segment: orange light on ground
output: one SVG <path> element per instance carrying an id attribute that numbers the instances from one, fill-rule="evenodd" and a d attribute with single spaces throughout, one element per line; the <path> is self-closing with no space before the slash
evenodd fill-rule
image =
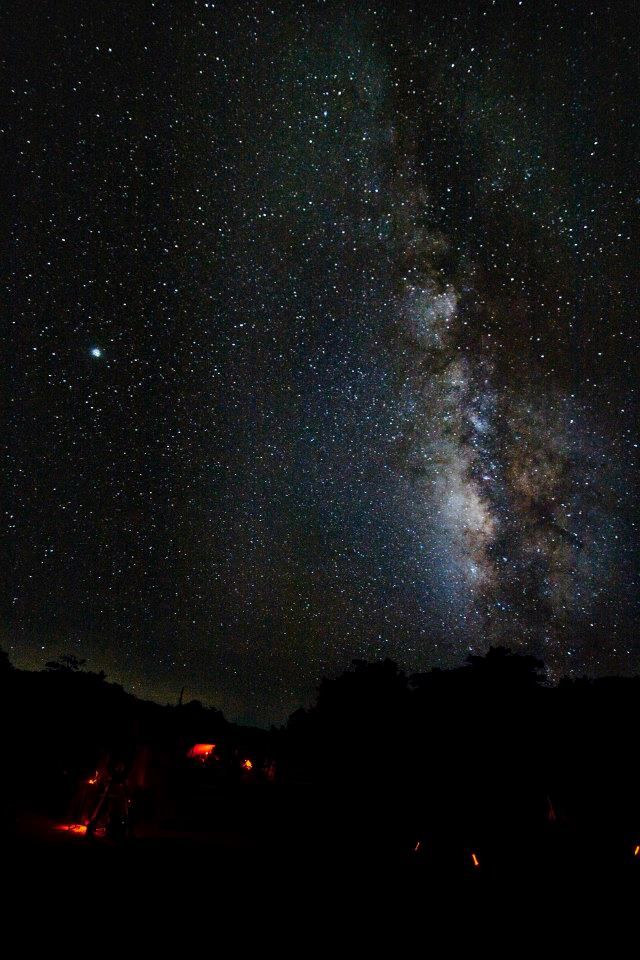
<path id="1" fill-rule="evenodd" d="M 187 756 L 192 759 L 196 759 L 205 762 L 213 753 L 217 744 L 205 743 L 197 743 L 188 750 Z"/>
<path id="2" fill-rule="evenodd" d="M 474 867 L 479 868 L 480 865 L 479 860 L 476 854 L 472 852 L 471 856 L 472 862 L 474 866 Z"/>
<path id="3" fill-rule="evenodd" d="M 95 785 L 98 781 L 98 771 L 96 771 L 96 772 L 92 778 L 88 779 L 87 784 L 91 785 Z"/>
<path id="4" fill-rule="evenodd" d="M 640 855 L 640 843 L 638 846 L 637 844 L 634 850 L 634 856 L 639 857 Z"/>
<path id="5" fill-rule="evenodd" d="M 249 759 L 245 759 L 242 764 L 242 768 L 245 770 L 250 771 L 253 769 L 253 762 Z"/>
<path id="6" fill-rule="evenodd" d="M 56 826 L 56 830 L 61 831 L 67 832 L 79 835 L 84 835 L 87 831 L 87 826 L 79 823 L 75 823 L 73 824 L 61 824 Z"/>

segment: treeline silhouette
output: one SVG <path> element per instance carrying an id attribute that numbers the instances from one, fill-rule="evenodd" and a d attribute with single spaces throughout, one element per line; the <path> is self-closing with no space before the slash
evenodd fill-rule
<path id="1" fill-rule="evenodd" d="M 547 685 L 544 665 L 539 659 L 493 647 L 485 657 L 470 656 L 463 667 L 407 676 L 393 662 L 369 663 L 358 661 L 342 676 L 321 682 L 316 706 L 293 714 L 287 727 L 287 756 L 311 782 L 347 797 L 343 809 L 358 835 L 379 836 L 390 823 L 397 839 L 403 835 L 406 846 L 414 839 L 418 854 L 433 856 L 443 847 L 462 859 L 475 848 L 490 846 L 493 859 L 513 860 L 517 850 L 524 861 L 560 855 L 586 860 L 633 855 L 640 836 L 640 780 L 635 755 L 640 679 L 563 680 L 556 686 Z"/>
<path id="2" fill-rule="evenodd" d="M 413 863 L 437 863 L 453 871 L 493 864 L 592 863 L 640 863 L 640 781 L 636 749 L 640 678 L 579 679 L 549 684 L 541 660 L 494 647 L 484 656 L 470 656 L 462 667 L 407 676 L 392 660 L 370 663 L 357 659 L 343 675 L 322 680 L 314 706 L 296 711 L 284 727 L 268 731 L 233 725 L 219 712 L 194 702 L 169 707 L 138 699 L 68 654 L 39 672 L 14 670 L 5 654 L 0 657 L 4 748 L 9 787 L 3 798 L 6 826 L 32 811 L 54 818 L 68 818 L 80 785 L 91 781 L 93 772 L 118 762 L 127 776 L 138 825 L 194 831 L 240 831 L 264 849 L 277 847 L 281 857 L 304 848 L 306 857 L 406 856 Z M 213 753 L 194 757 L 193 744 L 216 745 Z"/>

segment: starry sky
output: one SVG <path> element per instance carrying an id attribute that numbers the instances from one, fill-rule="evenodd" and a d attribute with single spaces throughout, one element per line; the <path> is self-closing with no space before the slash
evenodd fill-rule
<path id="1" fill-rule="evenodd" d="M 33 669 L 68 651 L 140 695 L 174 702 L 181 689 L 243 722 L 277 723 L 312 696 L 320 677 L 344 669 L 353 658 L 393 657 L 408 671 L 455 666 L 496 642 L 543 656 L 554 676 L 638 672 L 637 509 L 638 406 L 639 18 L 633 4 L 531 0 L 396 2 L 131 1 L 120 5 L 44 1 L 8 4 L 10 105 L 2 131 L 7 153 L 9 262 L 5 389 L 4 585 L 0 641 L 16 665 Z"/>

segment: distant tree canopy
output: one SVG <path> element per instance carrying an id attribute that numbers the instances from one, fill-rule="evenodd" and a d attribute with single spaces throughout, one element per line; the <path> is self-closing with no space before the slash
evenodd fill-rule
<path id="1" fill-rule="evenodd" d="M 492 686 L 506 686 L 519 689 L 526 687 L 530 688 L 544 682 L 546 678 L 546 669 L 543 661 L 533 656 L 525 654 L 515 654 L 508 648 L 499 646 L 490 648 L 485 656 L 470 655 L 467 659 L 468 667 L 476 680 L 480 682 L 485 682 Z"/>
<path id="2" fill-rule="evenodd" d="M 319 688 L 317 703 L 317 712 L 322 715 L 332 714 L 338 719 L 360 714 L 368 715 L 395 714 L 401 707 L 408 691 L 408 682 L 405 674 L 390 658 L 383 661 L 370 663 L 362 660 L 353 660 L 351 669 L 336 678 L 323 679 Z"/>
<path id="3" fill-rule="evenodd" d="M 86 660 L 79 658 L 72 654 L 64 654 L 59 657 L 58 660 L 48 661 L 45 665 L 46 672 L 69 676 L 72 675 L 81 675 L 85 678 L 89 678 L 93 680 L 105 681 L 106 675 L 105 671 L 93 672 L 85 669 Z"/>
<path id="4" fill-rule="evenodd" d="M 542 660 L 528 654 L 514 653 L 508 648 L 500 646 L 490 648 L 485 656 L 475 655 L 468 655 L 465 665 L 447 671 L 437 668 L 427 673 L 416 674 L 410 677 L 411 687 L 417 691 L 427 693 L 443 692 L 445 689 L 456 690 L 460 693 L 472 690 L 477 694 L 489 693 L 503 696 L 516 695 L 524 691 L 535 689 L 546 681 L 546 669 Z"/>
<path id="5" fill-rule="evenodd" d="M 434 698 L 466 697 L 470 692 L 477 696 L 518 697 L 523 691 L 532 690 L 544 683 L 546 676 L 544 662 L 531 655 L 515 653 L 504 647 L 491 647 L 485 656 L 470 655 L 462 667 L 449 670 L 436 669 L 409 677 L 390 659 L 371 663 L 354 659 L 350 668 L 337 677 L 325 678 L 320 682 L 316 704 L 310 708 L 296 711 L 289 720 L 289 729 L 304 727 L 311 721 L 315 727 L 365 725 L 369 727 L 401 722 L 412 701 L 430 703 Z"/>
<path id="6" fill-rule="evenodd" d="M 59 657 L 58 660 L 48 661 L 45 665 L 46 670 L 51 672 L 72 673 L 76 673 L 83 669 L 86 663 L 86 659 L 80 659 L 72 654 L 64 654 Z"/>

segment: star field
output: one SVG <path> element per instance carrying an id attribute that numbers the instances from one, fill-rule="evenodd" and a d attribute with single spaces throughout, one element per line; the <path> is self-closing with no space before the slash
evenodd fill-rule
<path id="1" fill-rule="evenodd" d="M 237 719 L 277 722 L 310 697 L 322 674 L 343 669 L 355 657 L 391 656 L 408 670 L 453 665 L 496 642 L 544 656 L 554 676 L 637 672 L 637 384 L 638 380 L 638 17 L 625 5 L 538 2 L 326 3 L 191 2 L 177 5 L 159 1 L 126 3 L 116 16 L 99 3 L 14 5 L 11 11 L 10 106 L 2 134 L 10 156 L 5 532 L 7 572 L 1 642 L 17 665 L 36 669 L 61 652 L 72 652 L 141 695 L 175 701 L 181 688 Z"/>

